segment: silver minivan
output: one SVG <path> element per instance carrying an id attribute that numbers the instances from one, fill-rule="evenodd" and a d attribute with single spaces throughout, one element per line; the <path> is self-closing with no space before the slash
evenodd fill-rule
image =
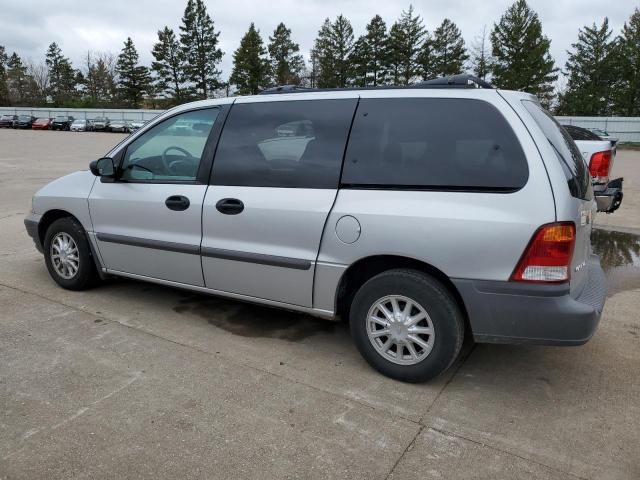
<path id="1" fill-rule="evenodd" d="M 590 234 L 596 207 L 587 168 L 573 141 L 531 94 L 493 89 L 471 76 L 456 76 L 402 88 L 330 90 L 274 89 L 260 95 L 193 102 L 171 109 L 137 131 L 85 170 L 55 180 L 38 191 L 25 223 L 53 279 L 64 288 L 82 291 L 109 275 L 128 277 L 326 317 L 348 319 L 354 342 L 366 360 L 381 373 L 406 382 L 426 381 L 447 369 L 458 356 L 465 336 L 479 342 L 523 344 L 578 345 L 588 341 L 597 327 L 606 296 L 606 283 L 598 258 L 591 253 Z"/>

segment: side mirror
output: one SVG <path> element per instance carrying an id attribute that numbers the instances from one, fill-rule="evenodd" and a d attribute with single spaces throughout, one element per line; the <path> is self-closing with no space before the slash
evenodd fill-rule
<path id="1" fill-rule="evenodd" d="M 90 163 L 90 171 L 96 176 L 102 177 L 111 178 L 115 177 L 115 168 L 114 163 L 112 158 L 108 157 L 103 157 Z"/>

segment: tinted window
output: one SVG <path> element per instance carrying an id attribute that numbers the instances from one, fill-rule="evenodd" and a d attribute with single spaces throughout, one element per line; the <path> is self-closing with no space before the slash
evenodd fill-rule
<path id="1" fill-rule="evenodd" d="M 454 99 L 395 98 L 391 99 L 361 99 L 346 154 L 342 184 L 354 186 L 404 186 L 408 188 L 427 188 L 465 190 L 514 190 L 524 186 L 528 177 L 527 162 L 521 147 L 512 130 L 499 112 L 488 103 L 476 100 Z"/>
<path id="2" fill-rule="evenodd" d="M 218 108 L 212 108 L 187 112 L 174 116 L 163 121 L 144 133 L 128 145 L 121 167 L 120 179 L 139 181 L 195 181 L 207 139 L 218 114 Z"/>
<path id="3" fill-rule="evenodd" d="M 523 100 L 523 105 L 531 115 L 542 131 L 553 148 L 566 176 L 571 195 L 577 198 L 586 199 L 589 197 L 589 193 L 590 177 L 584 160 L 580 152 L 575 143 L 569 134 L 554 118 L 551 114 L 541 107 L 539 103 L 527 100 Z"/>
<path id="4" fill-rule="evenodd" d="M 264 187 L 337 188 L 343 154 L 356 103 L 355 99 L 342 100 L 308 100 L 265 102 L 233 105 L 226 122 L 216 154 L 213 170 L 213 184 Z"/>
<path id="5" fill-rule="evenodd" d="M 569 134 L 573 140 L 584 140 L 591 141 L 595 140 L 597 141 L 601 140 L 599 136 L 592 132 L 584 128 L 579 127 L 570 125 L 562 125 Z"/>

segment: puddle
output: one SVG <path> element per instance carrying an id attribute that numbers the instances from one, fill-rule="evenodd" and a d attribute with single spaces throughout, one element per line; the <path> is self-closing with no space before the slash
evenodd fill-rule
<path id="1" fill-rule="evenodd" d="M 593 252 L 600 256 L 601 264 L 607 275 L 609 284 L 609 296 L 624 291 L 636 289 L 640 289 L 640 235 L 594 228 L 591 237 Z"/>
<path id="2" fill-rule="evenodd" d="M 272 308 L 264 307 L 221 299 L 204 295 L 185 294 L 173 309 L 177 313 L 190 313 L 195 314 L 207 320 L 210 324 L 236 335 L 251 337 L 274 338 L 292 342 L 297 342 L 314 335 L 323 334 L 331 334 L 340 330 L 342 334 L 348 334 L 346 323 L 341 323 L 318 319 L 308 315 Z"/>

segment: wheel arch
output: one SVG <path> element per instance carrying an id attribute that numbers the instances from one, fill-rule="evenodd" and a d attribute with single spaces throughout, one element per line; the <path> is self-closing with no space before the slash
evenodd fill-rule
<path id="1" fill-rule="evenodd" d="M 453 296 L 460 308 L 465 320 L 465 327 L 470 330 L 470 325 L 467 310 L 463 298 L 454 284 L 444 272 L 430 264 L 410 257 L 395 255 L 374 255 L 362 258 L 351 264 L 341 276 L 335 296 L 335 312 L 343 318 L 348 318 L 349 308 L 354 295 L 363 284 L 374 276 L 386 271 L 396 269 L 413 269 L 427 274 L 439 281 Z"/>

